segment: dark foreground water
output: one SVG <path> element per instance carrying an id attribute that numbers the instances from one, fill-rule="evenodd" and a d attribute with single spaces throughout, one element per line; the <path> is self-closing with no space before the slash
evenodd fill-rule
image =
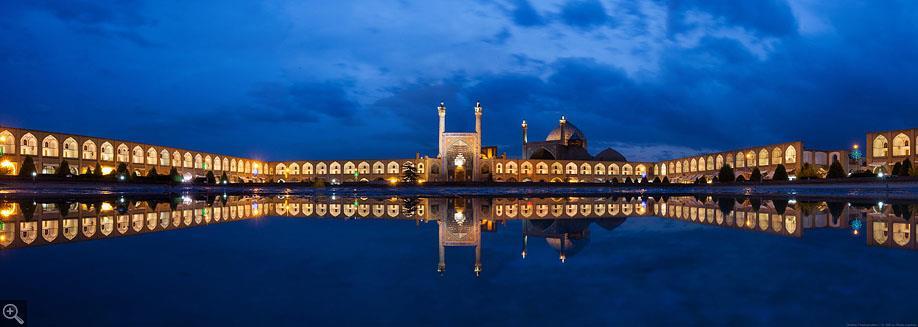
<path id="1" fill-rule="evenodd" d="M 281 198 L 231 198 L 221 202 L 219 198 L 172 201 L 112 201 L 6 203 L 0 257 L 0 298 L 28 300 L 28 321 L 32 326 L 353 325 L 639 325 L 650 324 L 697 325 L 839 325 L 861 323 L 918 323 L 914 298 L 918 292 L 918 254 L 915 250 L 915 207 L 904 204 L 856 204 L 757 199 L 665 198 L 453 199 Z"/>

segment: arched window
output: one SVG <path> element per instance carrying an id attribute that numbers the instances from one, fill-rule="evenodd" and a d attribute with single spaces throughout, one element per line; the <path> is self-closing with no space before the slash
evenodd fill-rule
<path id="1" fill-rule="evenodd" d="M 424 162 L 419 162 L 417 165 L 417 172 L 421 174 L 424 174 L 425 172 L 425 166 Z"/>
<path id="2" fill-rule="evenodd" d="M 662 164 L 660 168 L 660 174 L 666 177 L 668 169 L 667 168 L 667 164 Z"/>
<path id="3" fill-rule="evenodd" d="M 171 164 L 171 166 L 176 167 L 181 167 L 182 161 L 182 155 L 177 151 L 176 151 L 172 153 Z"/>
<path id="4" fill-rule="evenodd" d="M 763 148 L 759 151 L 758 158 L 758 165 L 761 166 L 767 166 L 769 163 L 769 154 L 768 150 Z"/>
<path id="5" fill-rule="evenodd" d="M 362 162 L 358 164 L 358 173 L 361 174 L 369 174 L 370 172 L 370 167 L 369 163 L 365 162 Z"/>
<path id="6" fill-rule="evenodd" d="M 183 167 L 186 168 L 192 168 L 193 166 L 193 158 L 191 154 L 187 152 L 183 155 Z"/>
<path id="7" fill-rule="evenodd" d="M 113 161 L 115 157 L 114 156 L 114 147 L 108 142 L 104 142 L 101 147 L 101 159 L 105 161 Z"/>
<path id="8" fill-rule="evenodd" d="M 639 176 L 643 176 L 646 175 L 647 169 L 645 165 L 641 164 L 640 164 L 636 166 L 634 171 L 635 175 Z"/>
<path id="9" fill-rule="evenodd" d="M 212 159 L 210 155 L 206 155 L 204 159 L 204 163 L 203 168 L 206 169 L 213 169 L 213 163 Z"/>
<path id="10" fill-rule="evenodd" d="M 229 159 L 227 158 L 223 158 L 222 161 L 222 168 L 223 170 L 227 170 L 229 166 Z"/>
<path id="11" fill-rule="evenodd" d="M 893 156 L 909 156 L 911 152 L 910 140 L 908 136 L 900 132 L 893 140 Z"/>
<path id="12" fill-rule="evenodd" d="M 302 167 L 302 173 L 306 175 L 312 175 L 313 173 L 313 166 L 311 163 L 307 162 L 308 163 L 304 163 Z"/>
<path id="13" fill-rule="evenodd" d="M 11 154 L 15 154 L 15 140 L 11 132 L 5 130 L 0 133 L 0 155 Z"/>
<path id="14" fill-rule="evenodd" d="M 288 176 L 289 172 L 286 167 L 286 165 L 282 163 L 278 163 L 275 167 L 275 174 L 278 175 L 283 175 L 285 179 Z"/>
<path id="15" fill-rule="evenodd" d="M 622 175 L 632 175 L 633 173 L 633 167 L 629 164 L 624 164 L 622 167 L 622 172 L 621 170 Z"/>
<path id="16" fill-rule="evenodd" d="M 677 160 L 676 164 L 675 171 L 677 173 L 682 173 L 682 162 L 678 162 Z"/>
<path id="17" fill-rule="evenodd" d="M 674 173 L 676 172 L 675 168 L 675 164 L 672 162 L 671 161 L 668 165 L 668 172 L 670 173 Z"/>
<path id="18" fill-rule="evenodd" d="M 344 173 L 349 175 L 353 175 L 356 171 L 356 166 L 351 162 L 346 162 L 344 165 Z"/>
<path id="19" fill-rule="evenodd" d="M 230 170 L 228 171 L 235 172 L 236 172 L 237 168 L 237 163 L 234 157 L 230 162 Z"/>
<path id="20" fill-rule="evenodd" d="M 96 153 L 96 145 L 92 140 L 88 140 L 83 143 L 82 150 L 82 158 L 84 159 L 91 160 L 95 160 L 97 156 Z"/>
<path id="21" fill-rule="evenodd" d="M 605 166 L 602 164 L 596 164 L 594 168 L 594 174 L 597 175 L 605 175 Z"/>
<path id="22" fill-rule="evenodd" d="M 745 167 L 745 155 L 741 152 L 740 152 L 736 154 L 736 167 L 739 168 Z"/>
<path id="23" fill-rule="evenodd" d="M 380 174 L 380 175 L 385 173 L 385 165 L 381 162 L 377 162 L 379 161 L 373 163 L 373 174 Z"/>
<path id="24" fill-rule="evenodd" d="M 692 158 L 690 162 L 690 167 L 689 171 L 692 172 L 696 172 L 697 170 L 697 163 L 696 159 Z"/>
<path id="25" fill-rule="evenodd" d="M 58 148 L 59 150 L 57 139 L 51 135 L 47 135 L 49 136 L 45 137 L 42 143 L 42 155 L 48 157 L 57 157 L 59 153 Z"/>
<path id="26" fill-rule="evenodd" d="M 387 164 L 387 173 L 390 174 L 399 174 L 400 172 L 400 167 L 398 163 L 393 161 Z"/>
<path id="27" fill-rule="evenodd" d="M 222 166 L 221 158 L 219 157 L 215 157 L 213 163 L 213 169 L 217 171 L 218 171 L 222 170 L 223 164 Z"/>
<path id="28" fill-rule="evenodd" d="M 720 154 L 719 153 L 716 157 L 716 162 L 714 169 L 716 169 L 718 170 L 722 168 L 723 167 L 724 159 L 722 155 Z"/>
<path id="29" fill-rule="evenodd" d="M 590 164 L 586 163 L 583 163 L 580 167 L 580 174 L 587 175 L 588 175 L 592 174 L 592 170 Z"/>
<path id="30" fill-rule="evenodd" d="M 574 175 L 577 174 L 577 165 L 574 163 L 568 163 L 565 167 L 565 173 L 570 175 Z"/>
<path id="31" fill-rule="evenodd" d="M 37 146 L 38 142 L 36 137 L 29 132 L 21 137 L 20 146 L 20 153 L 23 155 L 38 155 Z"/>
<path id="32" fill-rule="evenodd" d="M 532 173 L 532 164 L 529 162 L 525 162 L 520 165 L 521 174 L 527 175 L 531 175 Z"/>
<path id="33" fill-rule="evenodd" d="M 337 174 L 341 174 L 341 167 L 339 163 L 337 162 L 332 162 L 329 166 L 329 174 L 335 175 Z"/>
<path id="34" fill-rule="evenodd" d="M 563 168 L 562 164 L 558 162 L 554 162 L 551 166 L 551 173 L 556 175 L 560 175 L 563 174 Z"/>
<path id="35" fill-rule="evenodd" d="M 507 162 L 506 167 L 507 173 L 510 174 L 516 174 L 517 172 L 517 166 L 515 162 L 511 161 L 509 162 Z"/>
<path id="36" fill-rule="evenodd" d="M 203 159 L 201 155 L 200 154 L 196 154 L 194 158 L 194 168 L 199 169 L 205 168 L 203 166 Z"/>
<path id="37" fill-rule="evenodd" d="M 289 174 L 294 175 L 300 175 L 300 167 L 297 163 L 293 162 L 295 163 L 291 163 L 288 169 Z"/>
<path id="38" fill-rule="evenodd" d="M 158 156 L 157 152 L 154 147 L 153 149 L 152 147 L 147 150 L 146 164 L 151 165 L 156 165 L 157 163 Z"/>
<path id="39" fill-rule="evenodd" d="M 616 164 L 610 164 L 608 167 L 608 174 L 611 175 L 620 175 L 620 170 L 618 165 Z"/>
<path id="40" fill-rule="evenodd" d="M 796 153 L 796 149 L 792 146 L 788 146 L 786 150 L 785 151 L 785 163 L 790 164 L 796 163 L 797 154 Z"/>
<path id="41" fill-rule="evenodd" d="M 653 169 L 654 175 L 660 175 L 660 166 L 659 164 L 655 164 Z M 665 163 L 664 166 L 665 168 Z"/>
<path id="42" fill-rule="evenodd" d="M 316 164 L 316 174 L 323 175 L 327 175 L 327 165 L 323 162 L 319 162 L 321 163 Z"/>
<path id="43" fill-rule="evenodd" d="M 542 162 L 538 162 L 536 165 L 536 174 L 537 174 L 541 175 L 548 174 L 548 166 L 546 163 Z"/>
<path id="44" fill-rule="evenodd" d="M 117 161 L 126 163 L 129 162 L 129 150 L 126 144 L 120 144 L 117 149 Z"/>
<path id="45" fill-rule="evenodd" d="M 79 146 L 76 140 L 72 138 L 68 137 L 63 144 L 63 157 L 68 158 L 79 158 Z"/>
<path id="46" fill-rule="evenodd" d="M 138 164 L 142 164 L 144 161 L 144 153 L 143 149 L 139 146 L 135 146 L 132 150 L 132 163 Z"/>
<path id="47" fill-rule="evenodd" d="M 244 169 L 245 167 L 244 173 L 252 173 L 252 163 L 249 161 L 245 161 L 245 164 Z"/>
<path id="48" fill-rule="evenodd" d="M 879 135 L 874 138 L 873 143 L 873 157 L 886 157 L 888 150 L 888 141 L 885 136 Z"/>
<path id="49" fill-rule="evenodd" d="M 754 151 L 751 150 L 746 153 L 746 163 L 748 167 L 754 167 L 756 164 L 756 155 Z"/>
<path id="50" fill-rule="evenodd" d="M 164 149 L 165 150 L 162 150 L 159 156 L 159 165 L 164 166 L 169 166 L 170 164 L 170 156 L 169 151 Z"/>
<path id="51" fill-rule="evenodd" d="M 782 151 L 779 147 L 775 147 L 772 151 L 772 158 L 771 163 L 775 165 L 780 164 L 782 163 L 783 159 L 783 155 Z"/>

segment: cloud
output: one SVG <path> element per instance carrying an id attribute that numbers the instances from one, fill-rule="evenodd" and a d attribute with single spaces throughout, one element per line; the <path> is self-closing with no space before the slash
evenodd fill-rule
<path id="1" fill-rule="evenodd" d="M 680 32 L 691 27 L 686 25 L 684 20 L 686 13 L 693 11 L 700 11 L 723 19 L 725 24 L 745 27 L 763 34 L 780 37 L 795 34 L 797 30 L 797 21 L 787 1 L 781 0 L 746 1 L 718 0 L 682 0 L 669 2 L 670 28 L 672 32 Z"/>
<path id="2" fill-rule="evenodd" d="M 516 0 L 514 3 L 514 7 L 510 14 L 514 23 L 520 26 L 529 27 L 546 25 L 546 21 L 529 2 L 528 0 Z"/>
<path id="3" fill-rule="evenodd" d="M 611 24 L 613 19 L 607 13 L 605 8 L 602 3 L 597 0 L 571 0 L 562 5 L 559 15 L 561 21 L 565 24 L 573 27 L 587 30 L 595 28 L 602 25 Z"/>

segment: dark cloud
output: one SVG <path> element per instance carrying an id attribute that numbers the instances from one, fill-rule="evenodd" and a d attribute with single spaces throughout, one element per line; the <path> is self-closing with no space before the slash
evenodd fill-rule
<path id="1" fill-rule="evenodd" d="M 514 23 L 520 26 L 528 27 L 537 26 L 541 26 L 546 24 L 546 19 L 526 0 L 516 0 L 514 3 L 514 7 L 511 12 L 511 16 Z"/>
<path id="2" fill-rule="evenodd" d="M 591 29 L 603 25 L 612 23 L 612 18 L 607 14 L 606 9 L 599 0 L 571 0 L 562 5 L 559 15 L 561 22 L 570 26 L 582 29 Z"/>
<path id="3" fill-rule="evenodd" d="M 301 82 L 288 85 L 277 83 L 264 83 L 254 86 L 249 94 L 259 105 L 253 110 L 242 110 L 245 114 L 250 114 L 248 118 L 257 121 L 282 123 L 315 122 L 324 117 L 345 121 L 351 124 L 358 123 L 352 119 L 360 109 L 360 105 L 349 97 L 346 88 L 346 82 L 324 81 L 326 82 Z"/>

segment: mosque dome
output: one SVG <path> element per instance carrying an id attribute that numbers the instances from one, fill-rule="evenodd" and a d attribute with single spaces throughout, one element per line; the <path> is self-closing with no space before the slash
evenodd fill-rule
<path id="1" fill-rule="evenodd" d="M 581 140 L 586 141 L 586 138 L 580 129 L 573 124 L 568 121 L 564 125 L 564 132 L 565 138 L 568 142 L 572 139 L 577 140 Z M 561 141 L 562 126 L 558 126 L 548 134 L 545 141 Z"/>
<path id="2" fill-rule="evenodd" d="M 560 254 L 563 253 L 565 257 L 572 257 L 580 252 L 590 244 L 590 238 L 545 238 L 547 244 Z"/>
<path id="3" fill-rule="evenodd" d="M 606 148 L 606 149 L 597 154 L 594 158 L 594 160 L 601 161 L 621 161 L 623 162 L 627 160 L 621 153 L 611 148 Z"/>

